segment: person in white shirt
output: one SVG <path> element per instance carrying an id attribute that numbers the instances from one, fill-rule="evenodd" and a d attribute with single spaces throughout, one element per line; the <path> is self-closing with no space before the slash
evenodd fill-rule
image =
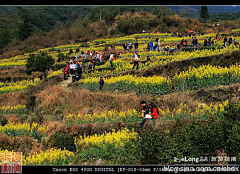
<path id="1" fill-rule="evenodd" d="M 72 61 L 70 64 L 70 74 L 73 74 L 73 70 L 75 69 L 75 62 L 73 63 Z"/>
<path id="2" fill-rule="evenodd" d="M 109 59 L 111 66 L 112 68 L 113 66 L 113 62 L 112 64 L 114 57 L 114 53 L 113 55 L 112 51 L 109 57 L 111 57 Z"/>
<path id="3" fill-rule="evenodd" d="M 102 54 L 100 52 L 99 60 L 100 58 L 100 62 L 102 62 L 102 58 L 103 58 Z"/>
<path id="4" fill-rule="evenodd" d="M 135 67 L 136 66 L 137 66 L 136 69 L 138 70 L 138 66 L 139 62 L 140 58 L 139 60 L 138 50 L 136 50 L 134 55 L 133 56 L 134 65 L 132 69 L 136 68 Z"/>

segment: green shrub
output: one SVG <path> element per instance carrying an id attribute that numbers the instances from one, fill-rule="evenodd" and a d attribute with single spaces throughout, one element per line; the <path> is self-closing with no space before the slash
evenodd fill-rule
<path id="1" fill-rule="evenodd" d="M 70 49 L 68 54 L 72 54 L 74 52 L 72 51 L 74 50 Z"/>
<path id="2" fill-rule="evenodd" d="M 128 165 L 138 164 L 139 162 L 140 150 L 140 142 L 138 141 L 132 140 L 123 144 L 125 145 L 123 146 L 118 146 L 118 147 L 113 144 L 107 144 L 100 146 L 90 146 L 87 148 L 83 148 L 78 155 L 78 161 L 85 162 L 92 162 L 101 159 L 107 164 L 111 164 Z"/>
<path id="3" fill-rule="evenodd" d="M 236 121 L 240 121 L 240 107 L 238 102 L 230 102 L 228 106 L 226 106 L 224 110 L 225 112 L 224 111 L 224 116 L 226 120 L 232 123 L 235 123 Z"/>
<path id="4" fill-rule="evenodd" d="M 35 49 L 33 48 L 27 48 L 22 51 L 25 53 L 31 53 L 35 51 Z"/>
<path id="5" fill-rule="evenodd" d="M 141 159 L 142 163 L 147 164 L 168 164 L 179 163 L 174 161 L 175 157 L 180 158 L 184 158 L 185 156 L 188 158 L 198 158 L 201 156 L 205 157 L 210 156 L 217 156 L 217 150 L 221 150 L 225 148 L 225 140 L 223 125 L 221 121 L 217 121 L 213 119 L 209 119 L 211 120 L 204 121 L 182 122 L 179 121 L 170 129 L 169 133 L 162 131 L 153 130 L 152 128 L 148 128 L 143 131 L 141 142 Z M 190 163 L 188 162 L 180 162 L 183 163 Z M 206 163 L 211 163 L 210 161 Z"/>
<path id="6" fill-rule="evenodd" d="M 88 43 L 84 42 L 79 46 L 82 47 L 90 47 L 90 45 Z"/>
<path id="7" fill-rule="evenodd" d="M 172 157 L 176 156 L 178 148 L 177 150 L 176 146 L 177 145 L 173 140 L 173 139 L 169 134 L 162 131 L 159 132 L 155 130 L 152 129 L 154 128 L 146 128 L 142 133 L 140 144 L 141 156 L 140 156 L 142 164 L 165 164 L 171 162 L 174 158 Z"/>
<path id="8" fill-rule="evenodd" d="M 53 58 L 45 53 L 43 53 L 39 55 L 32 54 L 31 53 L 27 59 L 27 62 L 26 67 L 28 71 L 36 71 L 45 72 L 47 70 L 52 69 L 55 62 Z"/>
<path id="9" fill-rule="evenodd" d="M 74 137 L 70 135 L 57 132 L 52 135 L 51 134 L 50 140 L 49 140 L 52 147 L 57 147 L 62 149 L 62 151 L 65 147 L 66 150 L 72 151 L 76 151 L 76 148 L 74 142 Z"/>
<path id="10" fill-rule="evenodd" d="M 58 57 L 57 62 L 60 62 L 66 59 L 68 57 L 66 56 L 62 53 L 59 53 L 57 57 Z"/>
<path id="11" fill-rule="evenodd" d="M 232 126 L 232 129 L 229 135 L 226 143 L 228 151 L 228 155 L 232 157 L 236 157 L 237 156 L 239 157 L 240 150 L 239 146 L 240 148 L 240 122 L 238 122 Z"/>

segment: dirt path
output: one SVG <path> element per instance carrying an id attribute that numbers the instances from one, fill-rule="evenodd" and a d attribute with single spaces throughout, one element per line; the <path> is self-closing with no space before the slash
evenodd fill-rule
<path id="1" fill-rule="evenodd" d="M 59 83 L 59 86 L 63 87 L 64 90 L 67 90 L 68 89 L 68 85 L 72 83 L 72 77 L 70 74 L 70 77 L 67 77 L 67 80 L 63 80 L 63 81 Z"/>

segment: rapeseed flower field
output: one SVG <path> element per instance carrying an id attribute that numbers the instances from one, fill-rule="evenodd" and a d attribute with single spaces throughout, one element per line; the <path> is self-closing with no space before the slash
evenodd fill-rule
<path id="1" fill-rule="evenodd" d="M 202 87 L 207 87 L 219 85 L 225 85 L 240 82 L 239 73 L 240 75 L 240 67 L 237 63 L 236 65 L 231 65 L 229 68 L 225 67 L 221 67 L 209 65 L 204 65 L 197 68 L 189 67 L 189 70 L 187 71 L 180 72 L 180 74 L 176 74 L 173 78 L 166 78 L 161 76 L 143 77 L 136 77 L 132 75 L 118 76 L 104 79 L 106 84 L 104 88 L 111 91 L 118 90 L 124 92 L 136 92 L 137 94 L 156 95 L 158 96 L 176 91 L 198 89 Z M 86 78 L 79 82 L 80 84 L 80 88 L 86 88 L 93 91 L 98 91 L 98 77 L 92 77 L 90 78 Z"/>
<path id="2" fill-rule="evenodd" d="M 169 108 L 165 108 L 164 110 L 161 108 L 159 108 L 159 111 L 162 118 L 160 119 L 167 120 L 178 120 L 176 119 L 183 120 L 189 120 L 193 119 L 200 120 L 207 120 L 212 117 L 213 117 L 217 120 L 222 120 L 224 117 L 224 113 L 226 106 L 227 108 L 229 104 L 229 100 L 227 100 L 222 103 L 216 104 L 211 103 L 210 105 L 202 104 L 200 104 L 194 109 L 189 108 L 186 104 L 181 103 L 177 108 L 174 108 L 171 112 Z"/>
<path id="3" fill-rule="evenodd" d="M 5 105 L 2 107 L 0 107 L 0 113 L 5 114 L 11 114 L 15 113 L 20 114 L 25 114 L 27 109 L 26 106 L 27 105 L 23 105 L 19 104 L 15 106 L 5 106 Z"/>
<path id="4" fill-rule="evenodd" d="M 77 151 L 80 151 L 81 148 L 85 148 L 89 146 L 98 146 L 98 147 L 104 144 L 109 144 L 113 145 L 117 147 L 120 146 L 124 146 L 124 141 L 125 143 L 129 141 L 131 140 L 129 139 L 137 139 L 138 135 L 138 133 L 133 130 L 131 132 L 129 129 L 125 128 L 121 130 L 116 132 L 115 131 L 113 128 L 112 132 L 108 132 L 110 133 L 105 132 L 104 134 L 98 135 L 97 134 L 87 137 L 80 136 L 79 139 L 75 139 L 75 144 L 77 148 Z"/>
<path id="5" fill-rule="evenodd" d="M 40 151 L 39 153 L 35 152 L 35 153 L 26 157 L 24 155 L 22 161 L 23 165 L 65 165 L 69 164 L 73 162 L 75 156 L 74 153 L 64 149 L 64 150 L 59 149 L 55 149 L 51 148 L 51 149 L 44 151 Z"/>

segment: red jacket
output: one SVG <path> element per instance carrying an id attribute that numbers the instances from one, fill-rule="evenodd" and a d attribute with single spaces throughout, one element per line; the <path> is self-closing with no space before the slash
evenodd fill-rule
<path id="1" fill-rule="evenodd" d="M 69 69 L 69 66 L 66 66 L 64 70 L 64 74 L 67 74 Z"/>
<path id="2" fill-rule="evenodd" d="M 153 108 L 153 112 L 152 111 L 151 109 L 152 114 L 151 112 L 149 115 L 153 115 L 151 116 L 156 119 L 158 118 L 158 113 L 156 108 Z"/>

